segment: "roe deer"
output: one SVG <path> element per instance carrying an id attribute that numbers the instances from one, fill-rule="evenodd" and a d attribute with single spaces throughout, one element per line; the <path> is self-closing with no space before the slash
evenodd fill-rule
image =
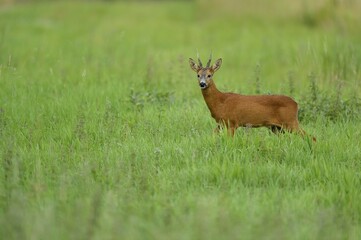
<path id="1" fill-rule="evenodd" d="M 205 68 L 198 55 L 198 65 L 191 57 L 189 60 L 190 67 L 197 73 L 198 81 L 205 101 L 210 111 L 212 116 L 218 124 L 216 131 L 218 131 L 222 125 L 226 127 L 229 133 L 233 136 L 235 131 L 238 127 L 266 127 L 275 133 L 283 132 L 284 130 L 301 134 L 302 136 L 307 133 L 299 127 L 298 116 L 298 105 L 292 98 L 282 95 L 242 95 L 234 93 L 224 93 L 218 90 L 213 80 L 214 73 L 221 67 L 222 59 L 220 58 L 211 66 L 211 55 Z M 312 137 L 313 141 L 317 140 Z"/>

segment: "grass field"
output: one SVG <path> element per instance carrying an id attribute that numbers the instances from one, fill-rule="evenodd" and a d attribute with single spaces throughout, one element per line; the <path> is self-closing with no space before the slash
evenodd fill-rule
<path id="1" fill-rule="evenodd" d="M 361 55 L 359 21 L 360 3 L 349 1 L 337 6 L 320 0 L 316 5 L 287 5 L 288 9 L 275 11 L 283 0 L 274 1 L 279 5 L 238 5 L 235 1 L 222 4 L 216 0 L 191 2 L 144 2 L 140 3 L 98 2 L 68 2 L 0 5 L 0 239 L 361 239 Z M 300 121 L 303 128 L 318 139 L 317 143 L 289 134 L 275 136 L 266 129 L 239 129 L 233 139 L 225 133 L 213 134 L 215 124 L 204 102 L 194 72 L 189 68 L 188 57 L 196 57 L 197 48 L 204 60 L 212 50 L 214 58 L 223 57 L 223 65 L 214 78 L 220 90 L 249 94 L 284 94 L 292 96 L 300 105 Z"/>

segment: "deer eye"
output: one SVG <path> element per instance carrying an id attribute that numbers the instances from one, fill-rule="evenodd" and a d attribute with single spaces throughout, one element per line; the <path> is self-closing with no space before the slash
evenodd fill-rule
<path id="1" fill-rule="evenodd" d="M 198 73 L 197 77 L 199 78 L 200 76 Z"/>
<path id="2" fill-rule="evenodd" d="M 211 78 L 211 75 L 206 76 L 209 78 Z"/>

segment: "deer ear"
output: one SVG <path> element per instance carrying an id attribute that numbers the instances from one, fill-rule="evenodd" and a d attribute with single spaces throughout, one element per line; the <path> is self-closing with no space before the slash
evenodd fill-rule
<path id="1" fill-rule="evenodd" d="M 189 58 L 189 62 L 190 66 L 193 71 L 198 72 L 199 71 L 199 67 L 192 58 Z"/>
<path id="2" fill-rule="evenodd" d="M 219 60 L 215 60 L 217 61 L 213 64 L 212 69 L 215 73 L 221 66 L 222 62 L 222 58 L 217 59 Z"/>

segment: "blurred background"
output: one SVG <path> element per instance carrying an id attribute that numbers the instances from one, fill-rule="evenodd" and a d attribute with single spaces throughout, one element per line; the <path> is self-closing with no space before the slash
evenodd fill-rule
<path id="1" fill-rule="evenodd" d="M 148 92 L 155 90 L 168 92 L 173 91 L 181 98 L 199 98 L 199 93 L 194 76 L 188 65 L 188 57 L 195 58 L 198 50 L 204 62 L 213 51 L 213 59 L 223 57 L 223 65 L 216 77 L 217 86 L 222 90 L 233 91 L 246 94 L 273 93 L 290 94 L 298 100 L 303 98 L 311 105 L 310 95 L 324 96 L 318 105 L 323 106 L 330 100 L 327 96 L 335 96 L 336 101 L 344 96 L 350 97 L 359 96 L 360 89 L 361 39 L 360 25 L 361 21 L 361 0 L 299 0 L 295 1 L 281 0 L 242 0 L 146 1 L 118 1 L 114 0 L 102 1 L 58 1 L 24 0 L 1 0 L 0 11 L 1 63 L 16 66 L 18 72 L 27 77 L 26 83 L 34 81 L 38 84 L 51 82 L 55 88 L 80 86 L 84 91 L 93 87 L 102 89 L 106 95 L 117 89 L 117 93 L 124 97 L 132 95 L 130 89 Z"/>

